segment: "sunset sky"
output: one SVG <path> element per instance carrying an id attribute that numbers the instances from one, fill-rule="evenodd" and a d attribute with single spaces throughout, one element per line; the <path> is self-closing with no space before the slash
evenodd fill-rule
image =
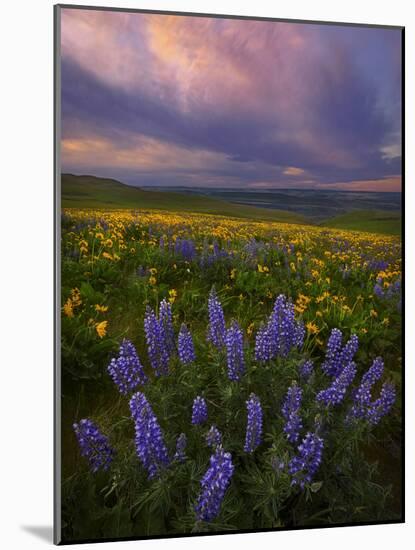
<path id="1" fill-rule="evenodd" d="M 69 9 L 61 9 L 62 96 L 62 172 L 110 177 L 135 185 L 235 187 L 249 189 L 302 188 L 400 191 L 401 180 L 401 30 L 213 18 Z"/>

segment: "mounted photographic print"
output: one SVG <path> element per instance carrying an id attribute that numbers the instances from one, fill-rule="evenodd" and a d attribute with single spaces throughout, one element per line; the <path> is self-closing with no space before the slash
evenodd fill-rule
<path id="1" fill-rule="evenodd" d="M 55 207 L 56 229 L 55 540 L 58 544 L 404 522 L 402 232 L 403 158 L 403 28 L 60 5 L 55 7 Z"/>

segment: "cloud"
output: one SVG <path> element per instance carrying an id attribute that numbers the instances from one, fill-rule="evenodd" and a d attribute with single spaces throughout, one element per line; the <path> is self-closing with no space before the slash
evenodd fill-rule
<path id="1" fill-rule="evenodd" d="M 401 160 L 398 154 L 401 138 L 399 117 L 400 107 L 399 31 L 376 29 L 175 16 L 89 10 L 62 9 L 62 128 L 64 140 L 81 143 L 93 138 L 96 142 L 89 166 L 91 171 L 102 166 L 139 183 L 139 168 L 129 155 L 138 147 L 155 172 L 168 181 L 173 151 L 176 171 L 198 170 L 194 159 L 210 158 L 201 168 L 207 181 L 219 185 L 224 181 L 246 185 L 263 181 L 298 186 L 304 178 L 322 183 L 375 180 L 401 173 Z M 81 150 L 71 150 L 70 166 L 88 168 L 88 154 Z M 163 155 L 153 156 L 142 143 L 163 144 Z M 98 143 L 105 144 L 118 154 L 99 157 Z M 193 183 L 203 180 L 193 175 Z"/>
<path id="2" fill-rule="evenodd" d="M 302 176 L 304 173 L 305 175 L 305 170 L 302 169 L 297 167 L 287 167 L 283 172 L 283 174 L 290 176 Z"/>

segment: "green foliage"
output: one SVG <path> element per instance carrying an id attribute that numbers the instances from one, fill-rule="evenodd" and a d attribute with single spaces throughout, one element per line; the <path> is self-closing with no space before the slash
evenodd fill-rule
<path id="1" fill-rule="evenodd" d="M 63 528 L 65 541 L 95 538 L 154 535 L 334 524 L 400 518 L 399 479 L 401 346 L 401 319 L 398 296 L 383 300 L 372 292 L 381 268 L 371 268 L 370 261 L 384 260 L 388 265 L 382 279 L 391 283 L 400 277 L 400 249 L 398 240 L 342 233 L 255 224 L 246 228 L 241 220 L 233 231 L 217 222 L 218 231 L 212 236 L 211 218 L 167 220 L 162 223 L 156 215 L 120 214 L 87 211 L 63 215 L 62 227 L 62 307 L 63 429 Z M 391 416 L 372 432 L 365 424 L 356 429 L 345 428 L 344 418 L 350 403 L 350 392 L 345 403 L 331 412 L 317 405 L 314 395 L 329 384 L 320 367 L 330 330 L 339 327 L 348 338 L 353 332 L 359 336 L 358 380 L 378 354 L 385 358 L 386 377 L 398 386 L 398 401 Z M 135 453 L 134 430 L 126 398 L 122 398 L 105 371 L 123 336 L 133 341 L 150 381 L 143 390 L 158 419 L 171 457 L 179 434 L 187 434 L 186 462 L 173 462 L 160 478 L 150 482 Z M 305 391 L 301 411 L 304 427 L 301 435 L 314 428 L 316 416 L 322 419 L 325 427 L 323 462 L 313 482 L 303 491 L 292 485 L 287 465 L 295 450 L 284 437 L 281 406 L 288 387 L 296 381 Z M 188 325 L 194 339 L 197 361 L 185 367 L 173 356 L 168 377 L 155 378 L 150 366 L 143 331 L 143 320 L 147 304 L 156 309 L 162 298 L 171 299 L 176 336 L 182 321 Z M 255 335 L 271 310 L 276 296 L 281 293 L 291 298 L 308 329 L 303 349 L 265 365 L 254 360 Z M 196 521 L 194 507 L 211 453 L 205 442 L 205 433 L 213 423 L 222 432 L 224 448 L 232 454 L 235 472 L 217 518 L 209 524 Z M 239 384 L 228 380 L 225 355 L 206 343 L 207 295 L 214 284 L 229 324 L 235 318 L 244 331 L 247 372 Z M 83 416 L 95 420 L 117 451 L 111 470 L 93 475 L 80 455 L 71 426 Z M 246 424 L 246 401 L 252 391 L 260 397 L 264 413 L 264 440 L 252 456 L 243 452 Z M 209 422 L 202 427 L 190 425 L 192 402 L 197 394 L 207 399 Z M 194 239 L 197 257 L 186 259 L 170 246 L 178 236 Z M 318 367 L 307 384 L 300 379 L 298 366 L 307 358 L 312 358 Z M 203 251 L 215 245 L 228 253 L 210 262 L 201 262 Z M 159 246 L 160 236 L 171 244 Z M 346 237 L 350 241 L 343 251 L 342 244 Z M 247 242 L 256 250 L 250 253 Z M 98 327 L 107 320 L 103 331 Z"/>

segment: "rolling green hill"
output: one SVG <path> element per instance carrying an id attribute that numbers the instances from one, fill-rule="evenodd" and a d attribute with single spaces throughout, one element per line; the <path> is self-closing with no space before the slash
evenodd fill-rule
<path id="1" fill-rule="evenodd" d="M 70 174 L 61 174 L 62 208 L 105 208 L 110 209 L 127 208 L 131 209 L 137 208 L 195 212 L 221 215 L 267 221 L 274 221 L 305 224 L 310 223 L 303 215 L 281 210 L 267 209 L 244 205 L 235 204 L 205 196 L 163 191 L 150 191 L 126 185 L 113 179 L 100 178 L 88 175 L 79 176 Z"/>
<path id="2" fill-rule="evenodd" d="M 319 224 L 330 228 L 354 230 L 393 235 L 401 235 L 401 216 L 399 212 L 392 211 L 372 210 L 358 210 L 334 217 Z"/>

